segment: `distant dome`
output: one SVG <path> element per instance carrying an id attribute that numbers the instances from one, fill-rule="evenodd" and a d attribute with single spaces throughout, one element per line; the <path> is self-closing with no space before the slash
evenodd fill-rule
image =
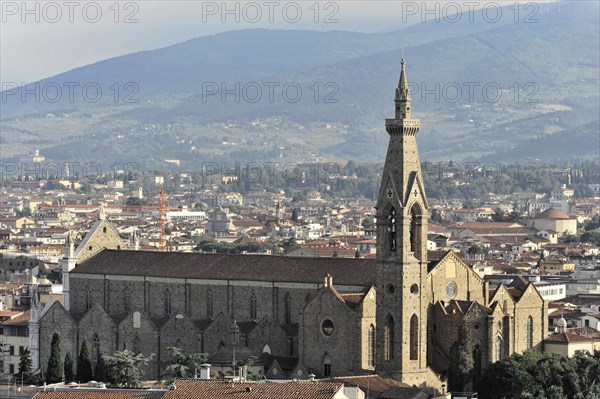
<path id="1" fill-rule="evenodd" d="M 570 220 L 571 218 L 560 210 L 555 208 L 550 208 L 540 213 L 540 214 L 534 217 L 534 219 L 543 219 L 564 220 Z"/>
<path id="2" fill-rule="evenodd" d="M 558 320 L 557 325 L 557 327 L 567 327 L 567 322 L 564 318 L 564 317 L 560 316 L 562 317 Z"/>

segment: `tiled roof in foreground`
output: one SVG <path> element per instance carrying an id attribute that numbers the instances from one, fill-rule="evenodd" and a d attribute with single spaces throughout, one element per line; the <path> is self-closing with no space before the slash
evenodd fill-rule
<path id="1" fill-rule="evenodd" d="M 320 382 L 302 381 L 285 383 L 239 382 L 233 382 L 209 380 L 177 380 L 175 384 L 177 389 L 166 392 L 162 399 L 274 399 L 333 399 L 336 395 L 343 387 L 343 382 Z"/>
<path id="2" fill-rule="evenodd" d="M 132 390 L 114 390 L 110 389 L 98 390 L 91 390 L 69 389 L 69 390 L 46 392 L 38 392 L 34 397 L 34 399 L 158 399 L 162 398 L 165 391 L 163 390 L 150 391 Z"/>

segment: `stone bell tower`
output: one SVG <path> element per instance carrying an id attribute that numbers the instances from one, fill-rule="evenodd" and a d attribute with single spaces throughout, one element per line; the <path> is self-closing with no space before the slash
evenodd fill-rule
<path id="1" fill-rule="evenodd" d="M 411 385 L 424 385 L 427 374 L 426 354 L 427 332 L 427 298 L 425 294 L 427 274 L 427 205 L 416 141 L 416 136 L 420 128 L 420 120 L 411 118 L 411 99 L 403 59 L 401 63 L 400 81 L 395 96 L 395 119 L 386 119 L 386 129 L 390 137 L 376 209 L 377 217 L 377 275 L 376 280 L 377 324 L 376 373 L 386 375 Z"/>

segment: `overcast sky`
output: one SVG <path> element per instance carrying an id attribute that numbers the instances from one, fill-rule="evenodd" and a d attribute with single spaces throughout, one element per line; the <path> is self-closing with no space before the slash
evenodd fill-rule
<path id="1" fill-rule="evenodd" d="M 347 30 L 365 32 L 378 32 L 405 27 L 435 14 L 442 19 L 453 15 L 458 11 L 468 12 L 471 7 L 479 8 L 490 1 L 473 1 L 469 0 L 429 2 L 427 6 L 421 1 L 377 0 L 344 0 L 340 1 L 312 0 L 282 1 L 275 0 L 243 1 L 228 1 L 225 8 L 222 1 L 158 1 L 150 0 L 128 1 L 103 0 L 91 1 L 64 0 L 52 1 L 14 1 L 0 0 L 0 81 L 21 83 L 33 81 L 108 58 L 137 51 L 155 49 L 197 37 L 237 29 L 260 28 L 334 30 Z M 515 3 L 504 0 L 497 4 Z"/>

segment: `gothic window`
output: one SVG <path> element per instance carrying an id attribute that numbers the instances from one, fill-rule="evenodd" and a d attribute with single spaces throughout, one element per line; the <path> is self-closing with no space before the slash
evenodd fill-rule
<path id="1" fill-rule="evenodd" d="M 130 312 L 132 307 L 131 304 L 131 294 L 129 288 L 126 287 L 124 290 L 123 295 L 124 309 L 126 313 L 129 313 Z"/>
<path id="2" fill-rule="evenodd" d="M 529 349 L 533 348 L 533 340 L 534 332 L 533 319 L 530 315 L 527 322 L 527 349 Z"/>
<path id="3" fill-rule="evenodd" d="M 252 291 L 250 301 L 250 319 L 254 320 L 257 319 L 257 297 L 255 291 Z"/>
<path id="4" fill-rule="evenodd" d="M 100 354 L 100 342 L 98 334 L 94 334 L 92 342 L 93 344 L 93 355 L 95 356 L 96 360 L 97 361 L 98 361 Z"/>
<path id="5" fill-rule="evenodd" d="M 138 329 L 141 328 L 141 313 L 137 311 L 133 313 L 133 327 L 134 329 Z"/>
<path id="6" fill-rule="evenodd" d="M 420 220 L 421 212 L 420 208 L 418 204 L 414 204 L 411 209 L 410 222 L 410 250 L 414 255 L 419 260 L 421 255 L 421 250 L 420 246 L 421 242 L 421 231 Z"/>
<path id="7" fill-rule="evenodd" d="M 475 346 L 473 350 L 474 370 L 474 374 L 475 380 L 479 380 L 478 379 L 481 375 L 481 366 L 482 354 L 481 349 L 479 344 L 475 345 Z"/>
<path id="8" fill-rule="evenodd" d="M 140 337 L 136 334 L 133 340 L 133 349 L 132 347 L 133 353 L 137 354 L 141 352 Z"/>
<path id="9" fill-rule="evenodd" d="M 331 375 L 331 358 L 327 353 L 324 357 L 323 362 L 323 376 L 326 377 L 330 377 Z"/>
<path id="10" fill-rule="evenodd" d="M 85 291 L 85 310 L 88 311 L 91 309 L 92 305 L 92 295 L 90 287 L 88 286 Z"/>
<path id="11" fill-rule="evenodd" d="M 206 315 L 209 319 L 213 317 L 213 294 L 211 289 L 209 289 L 206 294 Z"/>
<path id="12" fill-rule="evenodd" d="M 171 295 L 169 291 L 170 290 L 166 290 L 164 296 L 164 313 L 166 316 L 170 316 L 171 314 Z"/>
<path id="13" fill-rule="evenodd" d="M 496 357 L 496 361 L 497 361 L 501 360 L 504 356 L 503 355 L 503 342 L 501 337 L 499 336 L 497 337 L 496 338 L 495 347 Z"/>
<path id="14" fill-rule="evenodd" d="M 271 354 L 271 349 L 269 345 L 267 344 L 265 344 L 262 351 L 264 353 Z"/>
<path id="15" fill-rule="evenodd" d="M 290 294 L 286 293 L 284 300 L 284 320 L 285 324 L 290 324 L 291 322 L 291 301 Z"/>
<path id="16" fill-rule="evenodd" d="M 419 324 L 417 315 L 414 313 L 410 320 L 410 360 L 418 360 L 419 344 L 419 328 L 418 324 Z"/>
<path id="17" fill-rule="evenodd" d="M 390 360 L 394 358 L 394 320 L 392 316 L 388 314 L 384 328 L 384 360 Z"/>
<path id="18" fill-rule="evenodd" d="M 103 227 L 103 233 L 106 233 L 107 232 L 107 228 L 105 227 Z"/>
<path id="19" fill-rule="evenodd" d="M 393 206 L 390 210 L 388 217 L 388 225 L 390 245 L 390 251 L 396 251 L 397 245 L 396 219 L 396 211 L 394 207 Z"/>
<path id="20" fill-rule="evenodd" d="M 376 340 L 375 337 L 375 328 L 372 324 L 369 326 L 368 335 L 368 367 L 374 367 L 375 347 Z"/>

